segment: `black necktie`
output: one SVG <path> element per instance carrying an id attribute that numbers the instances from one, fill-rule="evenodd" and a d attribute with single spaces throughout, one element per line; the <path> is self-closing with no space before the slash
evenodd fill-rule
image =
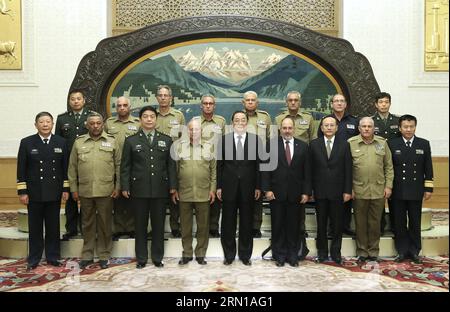
<path id="1" fill-rule="evenodd" d="M 46 144 L 47 145 L 49 140 L 50 139 L 46 138 L 44 139 L 43 140 L 44 144 Z"/>
<path id="2" fill-rule="evenodd" d="M 75 113 L 75 119 L 76 123 L 78 123 L 80 116 L 80 114 L 79 113 Z"/>
<path id="3" fill-rule="evenodd" d="M 409 141 L 407 141 L 406 144 L 409 149 L 411 146 L 411 142 Z"/>
<path id="4" fill-rule="evenodd" d="M 153 133 L 149 133 L 148 136 L 148 140 L 150 144 L 151 145 L 153 141 Z"/>

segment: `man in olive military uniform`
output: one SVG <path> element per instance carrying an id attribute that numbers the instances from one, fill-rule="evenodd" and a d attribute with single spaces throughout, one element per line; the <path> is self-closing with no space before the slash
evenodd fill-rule
<path id="1" fill-rule="evenodd" d="M 374 134 L 382 137 L 388 140 L 401 136 L 398 125 L 399 117 L 390 113 L 389 111 L 391 104 L 391 94 L 384 92 L 379 92 L 375 97 L 375 105 L 377 112 L 371 117 L 374 121 Z M 394 232 L 395 224 L 393 207 L 391 199 L 388 199 L 389 215 L 390 227 L 392 232 Z M 384 209 L 381 221 L 381 232 L 383 236 L 386 224 L 385 215 Z"/>
<path id="2" fill-rule="evenodd" d="M 156 267 L 163 267 L 164 245 L 164 228 L 167 203 L 169 199 L 169 194 L 173 194 L 176 190 L 177 185 L 176 176 L 176 164 L 170 154 L 172 139 L 167 135 L 155 130 L 157 122 L 157 112 L 152 106 L 143 106 L 139 113 L 142 128 L 134 135 L 130 136 L 125 139 L 120 167 L 122 195 L 126 198 L 131 198 L 135 217 L 135 250 L 137 262 L 136 267 L 140 269 L 145 267 L 148 259 L 147 236 L 147 230 L 149 215 L 151 220 L 151 259 Z"/>
<path id="3" fill-rule="evenodd" d="M 423 200 L 430 200 L 433 190 L 433 172 L 431 150 L 429 141 L 415 136 L 417 121 L 416 117 L 409 115 L 404 115 L 399 118 L 399 128 L 402 136 L 388 141 L 389 147 L 391 148 L 394 168 L 394 185 L 392 199 L 395 207 L 394 211 L 396 232 L 395 241 L 396 248 L 398 252 L 398 256 L 394 261 L 401 262 L 407 258 L 411 258 L 414 263 L 421 263 L 419 256 L 421 248 L 421 213 Z"/>
<path id="4" fill-rule="evenodd" d="M 269 114 L 265 111 L 257 109 L 259 102 L 256 92 L 252 91 L 248 91 L 244 93 L 242 102 L 244 107 L 243 111 L 247 113 L 248 118 L 248 122 L 247 131 L 254 134 L 258 135 L 261 139 L 264 145 L 270 136 L 271 118 Z M 262 235 L 260 230 L 261 228 L 263 212 L 262 196 L 257 200 L 255 202 L 253 214 L 253 238 L 261 238 Z"/>
<path id="5" fill-rule="evenodd" d="M 177 160 L 178 190 L 172 195 L 172 199 L 175 204 L 179 200 L 180 214 L 180 219 L 183 250 L 182 257 L 178 264 L 183 265 L 193 260 L 193 250 L 192 245 L 193 237 L 192 233 L 193 223 L 193 215 L 194 211 L 197 225 L 196 236 L 197 244 L 195 248 L 196 261 L 202 265 L 206 264 L 205 257 L 208 245 L 209 219 L 209 209 L 211 204 L 215 201 L 216 183 L 216 161 L 214 153 L 213 146 L 207 142 L 202 143 L 201 138 L 201 118 L 195 117 L 188 123 L 189 140 L 180 140 L 175 143 L 175 148 Z"/>
<path id="6" fill-rule="evenodd" d="M 172 107 L 171 108 L 172 96 L 172 91 L 170 87 L 165 85 L 158 86 L 156 95 L 159 106 L 157 110 L 157 121 L 156 129 L 166 135 L 172 138 L 173 141 L 179 138 L 181 135 L 182 126 L 185 125 L 185 118 L 182 112 Z M 170 216 L 170 226 L 173 237 L 177 238 L 181 237 L 179 221 L 179 207 L 171 202 L 169 202 Z"/>
<path id="7" fill-rule="evenodd" d="M 329 115 L 324 117 L 332 116 L 336 118 L 339 122 L 337 131 L 336 136 L 339 140 L 344 140 L 346 141 L 350 138 L 359 135 L 359 119 L 346 111 L 347 105 L 346 98 L 341 94 L 335 94 L 331 99 L 330 105 L 333 112 Z M 355 236 L 355 232 L 351 229 L 352 209 L 352 200 L 344 203 L 343 219 L 342 218 L 343 233 L 351 236 Z M 319 127 L 318 133 L 318 137 L 323 137 L 323 133 Z"/>
<path id="8" fill-rule="evenodd" d="M 61 266 L 58 260 L 60 256 L 60 213 L 61 197 L 66 201 L 69 196 L 69 182 L 67 176 L 67 169 L 69 156 L 65 139 L 51 133 L 53 128 L 53 116 L 47 112 L 41 112 L 36 115 L 35 124 L 38 133 L 27 137 L 21 140 L 17 160 L 17 188 L 20 202 L 28 207 L 29 249 L 27 271 L 36 268 L 40 262 L 45 245 L 45 254 L 48 265 Z M 43 224 L 45 228 L 45 241 L 44 239 Z"/>
<path id="9" fill-rule="evenodd" d="M 287 110 L 276 116 L 275 121 L 279 129 L 281 126 L 281 122 L 286 116 L 290 116 L 295 122 L 294 137 L 308 144 L 309 144 L 311 140 L 317 138 L 317 133 L 315 130 L 314 118 L 309 112 L 300 112 L 301 104 L 301 96 L 300 92 L 294 91 L 289 91 L 286 97 Z"/>
<path id="10" fill-rule="evenodd" d="M 226 122 L 225 118 L 214 113 L 216 104 L 214 95 L 206 94 L 201 97 L 201 116 L 199 117 L 201 121 L 201 143 L 207 143 L 215 149 L 220 138 L 224 134 Z M 209 237 L 220 238 L 219 227 L 219 222 L 221 207 L 221 202 L 217 200 L 210 205 L 209 226 Z"/>
<path id="11" fill-rule="evenodd" d="M 87 125 L 89 133 L 79 137 L 75 142 L 70 155 L 68 175 L 72 195 L 75 200 L 80 200 L 82 209 L 82 218 L 83 242 L 82 259 L 80 263 L 80 268 L 84 268 L 93 262 L 95 246 L 99 259 L 101 269 L 107 268 L 112 248 L 112 220 L 113 198 L 117 197 L 120 190 L 119 183 L 120 152 L 117 148 L 114 137 L 103 131 L 104 127 L 103 118 L 100 114 L 93 112 L 87 117 Z"/>
<path id="12" fill-rule="evenodd" d="M 69 154 L 77 137 L 87 133 L 86 122 L 87 117 L 90 111 L 84 107 L 85 105 L 85 97 L 83 91 L 78 89 L 70 91 L 68 100 L 70 108 L 68 111 L 62 114 L 58 115 L 55 130 L 55 134 L 61 136 L 66 139 Z M 66 202 L 65 209 L 66 225 L 65 223 L 66 232 L 63 236 L 63 240 L 67 240 L 71 237 L 78 235 L 78 227 L 81 221 L 79 214 L 77 201 L 72 198 L 71 194 Z"/>
<path id="13" fill-rule="evenodd" d="M 105 127 L 105 131 L 109 134 L 114 136 L 118 150 L 121 151 L 126 137 L 134 134 L 138 131 L 140 124 L 139 119 L 130 115 L 131 104 L 129 99 L 123 96 L 116 99 L 116 109 L 117 115 L 106 120 Z M 114 200 L 114 228 L 113 241 L 118 240 L 121 235 L 127 235 L 131 238 L 134 238 L 134 217 L 131 205 L 130 204 L 130 200 L 123 197 L 119 194 L 118 198 Z"/>
<path id="14" fill-rule="evenodd" d="M 385 139 L 374 135 L 374 123 L 372 117 L 363 117 L 360 121 L 359 130 L 361 135 L 353 137 L 348 140 L 352 156 L 353 166 L 353 194 L 356 229 L 356 241 L 358 261 L 362 262 L 368 260 L 377 262 L 379 253 L 380 229 L 380 222 L 385 200 L 390 197 L 392 190 L 394 176 L 391 153 L 387 143 Z"/>
<path id="15" fill-rule="evenodd" d="M 317 138 L 317 131 L 314 119 L 310 113 L 304 112 L 300 112 L 301 104 L 301 93 L 297 91 L 289 91 L 286 98 L 287 111 L 280 114 L 274 119 L 279 129 L 281 129 L 281 123 L 285 117 L 290 116 L 294 121 L 294 138 L 298 139 L 308 144 L 314 139 Z M 309 251 L 306 245 L 306 241 L 307 233 L 305 227 L 305 209 L 302 207 L 299 214 L 299 230 L 301 246 L 299 252 L 299 256 L 300 260 L 304 260 Z"/>

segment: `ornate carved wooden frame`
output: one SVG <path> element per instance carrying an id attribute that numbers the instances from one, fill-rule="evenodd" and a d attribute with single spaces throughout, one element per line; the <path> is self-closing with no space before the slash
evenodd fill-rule
<path id="1" fill-rule="evenodd" d="M 251 39 L 270 43 L 285 47 L 306 55 L 321 65 L 331 73 L 339 84 L 347 99 L 349 111 L 354 115 L 363 116 L 371 115 L 374 111 L 373 99 L 379 88 L 370 64 L 365 56 L 355 51 L 351 43 L 343 39 L 328 36 L 305 28 L 284 22 L 261 18 L 237 16 L 212 16 L 210 17 L 192 17 L 164 22 L 146 27 L 130 33 L 102 40 L 93 51 L 84 56 L 79 65 L 70 89 L 81 89 L 85 92 L 87 107 L 104 115 L 106 114 L 107 92 L 112 81 L 125 67 L 140 57 L 152 51 L 174 44 L 197 39 L 216 38 L 234 38 Z"/>

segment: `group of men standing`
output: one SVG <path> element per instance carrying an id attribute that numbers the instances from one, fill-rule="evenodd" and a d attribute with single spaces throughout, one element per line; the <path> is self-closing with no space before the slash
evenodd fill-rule
<path id="1" fill-rule="evenodd" d="M 22 203 L 28 205 L 30 238 L 29 270 L 38 266 L 44 247 L 42 226 L 45 221 L 45 246 L 47 263 L 59 267 L 59 208 L 61 197 L 66 201 L 66 232 L 62 239 L 67 240 L 82 231 L 84 242 L 80 268 L 93 264 L 95 246 L 101 268 L 108 268 L 113 241 L 124 235 L 135 239 L 137 268 L 144 268 L 148 261 L 147 238 L 151 237 L 151 260 L 156 267 L 163 267 L 165 213 L 170 208 L 170 224 L 172 236 L 182 238 L 183 252 L 179 264 L 183 265 L 195 259 L 204 266 L 209 237 L 220 237 L 224 253 L 224 265 L 230 265 L 237 255 L 244 265 L 251 265 L 253 238 L 261 236 L 263 196 L 270 202 L 272 230 L 272 256 L 277 266 L 283 266 L 286 262 L 295 267 L 307 254 L 304 204 L 312 200 L 316 201 L 318 263 L 328 260 L 328 235 L 332 238 L 330 252 L 332 260 L 341 265 L 342 233 L 354 234 L 350 227 L 352 205 L 355 215 L 357 254 L 360 261 L 377 260 L 385 201 L 389 199 L 390 216 L 398 253 L 397 262 L 409 258 L 420 263 L 420 222 L 422 198 L 429 199 L 433 188 L 430 142 L 414 136 L 417 120 L 413 116 L 405 115 L 399 118 L 389 113 L 390 95 L 382 92 L 375 98 L 376 114 L 359 120 L 346 112 L 347 103 L 343 95 L 337 94 L 332 99 L 333 113 L 321 119 L 318 130 L 311 113 L 300 112 L 301 94 L 295 91 L 288 93 L 286 99 L 287 111 L 274 118 L 280 133 L 271 132 L 271 118 L 267 112 L 259 110 L 257 94 L 252 91 L 245 92 L 242 102 L 245 109 L 233 113 L 230 126 L 226 126 L 225 118 L 215 114 L 215 97 L 205 94 L 201 99 L 201 115 L 192 119 L 184 132 L 185 119 L 182 113 L 172 107 L 172 92 L 169 86 L 158 86 L 156 96 L 160 107 L 145 106 L 140 109 L 138 118 L 132 117 L 130 101 L 122 96 L 115 102 L 117 115 L 104 121 L 101 115 L 86 109 L 82 90 L 74 90 L 69 95 L 70 111 L 58 116 L 55 132 L 52 136 L 53 118 L 48 112 L 39 113 L 34 121 L 39 134 L 21 140 L 18 157 L 18 192 Z M 196 220 L 197 247 L 192 248 L 194 213 Z M 239 214 L 239 239 L 236 247 L 236 235 Z M 147 230 L 150 215 L 151 233 Z M 219 234 L 220 208 L 222 216 Z"/>

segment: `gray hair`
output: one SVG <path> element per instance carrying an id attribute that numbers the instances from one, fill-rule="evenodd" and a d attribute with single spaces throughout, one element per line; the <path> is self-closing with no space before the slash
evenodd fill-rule
<path id="1" fill-rule="evenodd" d="M 161 89 L 167 89 L 170 97 L 171 95 L 172 97 L 172 92 L 171 88 L 167 85 L 160 85 L 157 87 L 157 91 L 156 94 L 158 95 Z"/>
<path id="2" fill-rule="evenodd" d="M 359 126 L 361 126 L 362 122 L 365 121 L 371 121 L 369 122 L 373 125 L 371 126 L 374 126 L 374 120 L 370 117 L 366 117 L 368 116 L 361 118 L 359 122 Z"/>
<path id="3" fill-rule="evenodd" d="M 254 95 L 257 99 L 258 97 L 258 96 L 256 92 L 254 91 L 248 91 L 244 93 L 243 97 L 244 99 L 248 96 L 250 95 Z"/>
<path id="4" fill-rule="evenodd" d="M 130 99 L 124 96 L 121 96 L 117 98 L 116 101 L 116 106 L 118 103 L 119 99 L 125 99 L 128 105 L 131 106 L 131 104 Z"/>
<path id="5" fill-rule="evenodd" d="M 87 119 L 88 121 L 91 118 L 97 117 L 101 118 L 101 119 L 103 123 L 103 117 L 100 113 L 92 111 L 92 112 L 89 113 Z"/>
<path id="6" fill-rule="evenodd" d="M 216 102 L 216 100 L 214 96 L 210 94 L 206 94 L 202 96 L 201 99 L 201 103 L 203 103 L 204 98 L 208 97 L 212 98 L 214 103 Z"/>
<path id="7" fill-rule="evenodd" d="M 285 99 L 287 100 L 290 95 L 293 94 L 297 95 L 301 101 L 302 96 L 301 98 L 301 93 L 297 91 L 289 91 L 287 94 Z"/>

